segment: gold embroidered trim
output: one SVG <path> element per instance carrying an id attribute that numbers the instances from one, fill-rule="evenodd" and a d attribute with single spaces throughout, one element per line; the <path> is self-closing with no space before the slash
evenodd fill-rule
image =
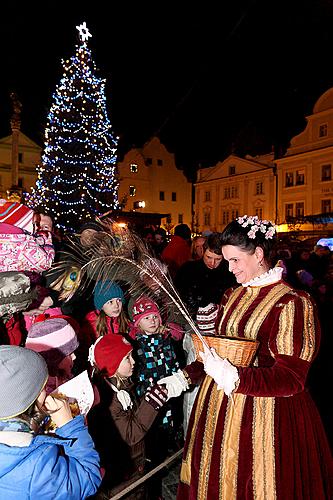
<path id="1" fill-rule="evenodd" d="M 208 490 L 208 484 L 212 455 L 212 450 L 214 442 L 216 427 L 222 401 L 224 397 L 224 391 L 216 389 L 218 384 L 214 383 L 210 396 L 206 418 L 206 424 L 204 432 L 199 473 L 198 484 L 197 499 L 203 500 L 207 498 Z"/>
<path id="2" fill-rule="evenodd" d="M 237 478 L 239 454 L 239 442 L 244 406 L 246 399 L 246 395 L 240 394 L 233 394 L 233 400 L 229 397 L 225 419 L 223 439 L 222 441 L 220 461 L 219 488 L 219 499 L 224 500 L 228 500 L 236 498 L 237 490 Z"/>
<path id="3" fill-rule="evenodd" d="M 300 358 L 306 361 L 311 361 L 314 354 L 316 345 L 315 328 L 315 324 L 313 312 L 313 306 L 309 299 L 302 297 L 303 313 L 304 320 L 303 335 L 303 345 L 301 353 Z"/>
<path id="4" fill-rule="evenodd" d="M 235 302 L 243 291 L 243 287 L 239 287 L 235 289 L 231 296 L 230 296 L 228 301 L 224 308 L 223 314 L 221 318 L 220 322 L 217 329 L 218 332 L 221 333 L 221 324 L 223 319 L 228 312 L 232 307 Z"/>
<path id="5" fill-rule="evenodd" d="M 225 334 L 231 336 L 238 336 L 238 332 L 239 324 L 244 315 L 246 311 L 257 297 L 260 291 L 260 288 L 253 289 L 249 287 L 244 294 L 240 299 L 236 307 L 231 314 L 227 323 L 225 326 Z"/>
<path id="6" fill-rule="evenodd" d="M 282 309 L 279 318 L 279 330 L 277 335 L 276 340 L 277 349 L 278 353 L 293 356 L 293 340 L 295 313 L 295 303 L 290 301 L 291 302 L 286 303 Z"/>
<path id="7" fill-rule="evenodd" d="M 186 457 L 183 459 L 181 469 L 180 476 L 180 480 L 186 484 L 190 485 L 191 477 L 191 468 L 193 447 L 196 436 L 198 423 L 206 397 L 207 393 L 212 381 L 211 377 L 206 376 L 201 385 L 199 392 L 197 396 L 197 403 L 194 420 L 193 427 L 191 431 L 191 436 L 187 451 Z"/>
<path id="8" fill-rule="evenodd" d="M 274 414 L 275 398 L 269 398 L 255 397 L 253 400 L 253 423 L 252 434 L 253 456 L 253 468 L 252 472 L 253 482 L 253 497 L 257 499 L 265 499 L 276 500 L 275 455 L 274 428 Z"/>

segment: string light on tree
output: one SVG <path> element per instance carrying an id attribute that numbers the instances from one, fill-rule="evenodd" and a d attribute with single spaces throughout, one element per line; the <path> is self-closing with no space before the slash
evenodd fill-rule
<path id="1" fill-rule="evenodd" d="M 96 75 L 96 68 L 86 41 L 91 37 L 85 22 L 78 26 L 80 42 L 76 47 L 75 55 L 68 60 L 62 62 L 63 74 L 53 96 L 53 102 L 50 109 L 45 130 L 45 141 L 41 164 L 38 169 L 36 185 L 30 194 L 26 193 L 26 203 L 33 208 L 39 208 L 52 217 L 56 225 L 64 229 L 75 230 L 81 222 L 83 213 L 92 218 L 106 212 L 120 208 L 118 200 L 118 184 L 116 165 L 116 158 L 118 138 L 114 134 L 106 111 L 105 81 Z"/>

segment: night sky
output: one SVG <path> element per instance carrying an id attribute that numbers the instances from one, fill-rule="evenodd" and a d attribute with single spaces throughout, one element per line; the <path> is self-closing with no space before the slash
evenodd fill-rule
<path id="1" fill-rule="evenodd" d="M 178 166 L 192 179 L 198 165 L 211 166 L 233 151 L 241 155 L 269 152 L 273 147 L 283 153 L 291 138 L 304 129 L 306 115 L 311 114 L 315 102 L 324 91 L 333 86 L 333 0 L 268 0 L 204 2 L 197 4 L 178 0 L 178 2 L 91 2 L 89 7 L 81 7 L 78 2 L 52 2 L 52 6 L 42 5 L 7 9 L 0 22 L 1 58 L 0 101 L 0 132 L 2 137 L 10 133 L 10 91 L 16 91 L 23 105 L 21 130 L 42 146 L 45 123 L 53 92 L 62 75 L 61 60 L 73 56 L 77 37 L 75 26 L 85 21 L 92 35 L 89 44 L 100 75 L 107 79 L 107 97 L 109 114 L 115 133 L 120 136 L 119 157 L 132 146 L 140 146 L 153 135 L 157 134 L 171 152 L 175 153 Z"/>

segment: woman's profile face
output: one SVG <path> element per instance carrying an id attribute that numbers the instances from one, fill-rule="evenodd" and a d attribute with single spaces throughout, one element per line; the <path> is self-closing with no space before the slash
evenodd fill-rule
<path id="1" fill-rule="evenodd" d="M 246 283 L 252 279 L 263 274 L 267 268 L 259 266 L 262 258 L 262 255 L 259 257 L 256 252 L 252 254 L 250 254 L 238 247 L 231 245 L 227 245 L 222 247 L 223 256 L 228 262 L 229 267 L 229 271 L 233 273 L 238 283 Z"/>

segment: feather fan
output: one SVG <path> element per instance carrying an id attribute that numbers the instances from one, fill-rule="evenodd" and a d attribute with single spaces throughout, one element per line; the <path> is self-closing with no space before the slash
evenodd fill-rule
<path id="1" fill-rule="evenodd" d="M 74 268 L 78 269 L 75 290 L 67 294 L 67 299 L 71 297 L 75 291 L 80 292 L 87 283 L 110 280 L 118 283 L 126 288 L 130 297 L 136 298 L 144 294 L 158 302 L 162 317 L 171 317 L 173 321 L 183 324 L 187 324 L 206 346 L 208 346 L 178 293 L 169 274 L 166 266 L 153 256 L 148 248 L 139 236 L 132 230 L 119 228 L 112 220 L 104 222 L 105 231 L 97 233 L 95 242 L 88 248 L 83 248 L 75 238 L 70 240 L 70 251 L 63 255 L 62 260 L 53 266 L 51 272 L 60 273 L 63 281 Z M 58 286 L 62 279 L 58 278 L 58 281 L 53 283 L 52 287 Z M 62 292 L 62 298 L 66 298 L 66 293 Z"/>

